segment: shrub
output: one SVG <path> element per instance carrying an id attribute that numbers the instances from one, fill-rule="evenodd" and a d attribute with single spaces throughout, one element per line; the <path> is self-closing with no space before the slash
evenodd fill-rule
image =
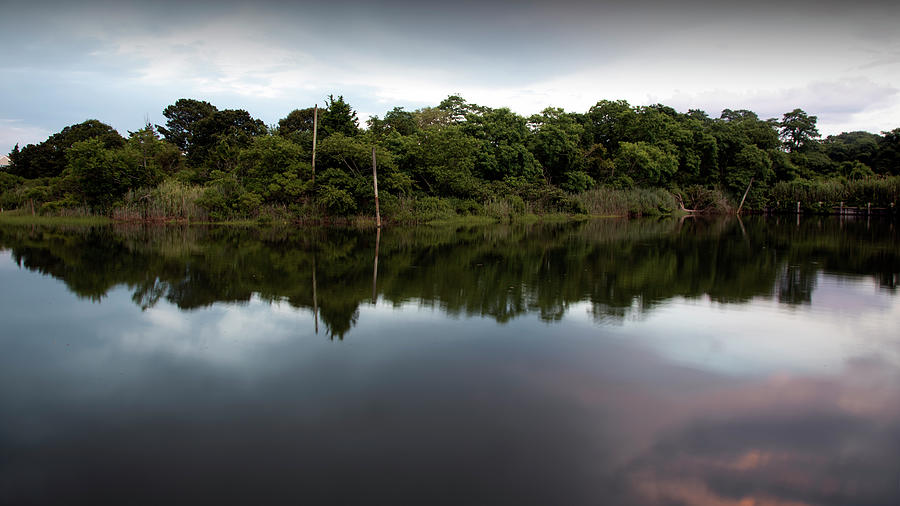
<path id="1" fill-rule="evenodd" d="M 318 187 L 318 194 L 316 200 L 317 204 L 323 208 L 330 214 L 337 216 L 347 216 L 356 211 L 356 203 L 350 194 L 346 191 L 330 185 L 323 185 Z"/>
<path id="2" fill-rule="evenodd" d="M 424 222 L 436 220 L 454 218 L 456 215 L 454 208 L 448 200 L 431 196 L 420 198 L 416 200 L 413 209 L 413 213 L 416 221 L 420 221 Z"/>

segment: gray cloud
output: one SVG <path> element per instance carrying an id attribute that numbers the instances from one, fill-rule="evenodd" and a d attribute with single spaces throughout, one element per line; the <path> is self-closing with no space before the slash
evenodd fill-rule
<path id="1" fill-rule="evenodd" d="M 900 86 L 900 35 L 896 31 L 900 7 L 876 2 L 739 2 L 594 2 L 571 0 L 556 2 L 467 1 L 448 3 L 402 1 L 372 2 L 338 0 L 302 4 L 221 2 L 137 2 L 21 3 L 6 7 L 0 27 L 6 41 L 0 48 L 0 109 L 3 117 L 50 131 L 93 116 L 124 130 L 139 128 L 146 114 L 158 122 L 163 107 L 181 97 L 204 98 L 224 107 L 242 107 L 271 124 L 295 107 L 321 102 L 328 93 L 342 94 L 365 116 L 399 105 L 411 108 L 432 104 L 454 92 L 489 106 L 508 106 L 526 115 L 551 105 L 582 111 L 601 98 L 625 98 L 636 104 L 672 98 L 674 107 L 690 102 L 705 107 L 743 107 L 761 111 L 763 116 L 803 107 L 836 130 L 846 127 L 884 129 L 900 106 L 895 89 Z"/>

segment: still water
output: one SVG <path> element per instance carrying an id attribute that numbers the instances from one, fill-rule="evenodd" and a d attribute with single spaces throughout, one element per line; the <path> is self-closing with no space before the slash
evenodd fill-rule
<path id="1" fill-rule="evenodd" d="M 182 227 L 0 228 L 0 504 L 820 504 L 900 504 L 900 239 L 891 221 L 733 218 L 721 220 L 603 221 L 560 225 L 387 229 L 383 233 L 317 229 L 287 230 Z"/>

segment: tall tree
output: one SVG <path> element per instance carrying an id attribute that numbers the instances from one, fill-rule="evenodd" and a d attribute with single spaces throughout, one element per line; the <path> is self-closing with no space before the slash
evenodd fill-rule
<path id="1" fill-rule="evenodd" d="M 453 123 L 461 124 L 465 122 L 468 115 L 472 114 L 479 115 L 489 112 L 489 108 L 469 103 L 459 95 L 451 95 L 440 102 L 436 109 L 444 111 L 449 114 L 449 120 Z"/>
<path id="2" fill-rule="evenodd" d="M 213 115 L 218 109 L 208 102 L 191 99 L 178 99 L 176 103 L 168 106 L 164 109 L 163 114 L 167 119 L 166 127 L 157 125 L 158 131 L 170 142 L 186 153 L 190 151 L 193 141 L 195 125 L 200 121 Z"/>
<path id="3" fill-rule="evenodd" d="M 666 186 L 678 167 L 678 160 L 676 156 L 655 145 L 643 141 L 635 143 L 622 142 L 615 158 L 615 163 L 618 174 L 616 184 L 624 186 Z"/>
<path id="4" fill-rule="evenodd" d="M 314 118 L 314 108 L 306 108 L 302 109 L 296 109 L 290 112 L 286 117 L 279 120 L 278 125 L 278 134 L 284 136 L 288 137 L 296 133 L 311 132 L 313 128 Z"/>
<path id="5" fill-rule="evenodd" d="M 320 121 L 322 131 L 325 136 L 337 133 L 352 137 L 358 134 L 359 130 L 357 114 L 346 101 L 345 103 L 343 96 L 334 97 L 330 94 L 326 102 L 326 107 L 322 114 Z"/>
<path id="6" fill-rule="evenodd" d="M 249 146 L 253 137 L 267 134 L 267 128 L 261 120 L 253 118 L 247 111 L 243 110 L 227 109 L 215 112 L 211 115 L 196 122 L 192 127 L 191 141 L 187 154 L 189 162 L 194 166 L 215 165 L 212 159 L 214 148 L 221 144 L 226 144 L 234 147 L 241 148 Z M 229 148 L 227 156 L 232 156 Z"/>
<path id="7" fill-rule="evenodd" d="M 591 143 L 601 144 L 609 151 L 615 151 L 618 147 L 620 142 L 637 140 L 632 137 L 637 121 L 636 113 L 626 100 L 611 101 L 602 100 L 590 108 L 586 116 L 586 131 Z"/>
<path id="8" fill-rule="evenodd" d="M 871 167 L 878 152 L 880 137 L 875 134 L 859 131 L 853 132 L 845 132 L 838 135 L 828 136 L 823 143 L 826 154 L 833 160 L 838 163 L 854 161 L 858 161 Z"/>
<path id="9" fill-rule="evenodd" d="M 16 143 L 12 151 L 8 154 L 9 162 L 9 166 L 4 169 L 5 172 L 13 173 L 15 169 L 15 165 L 20 155 L 20 150 L 19 145 L 20 144 Z"/>
<path id="10" fill-rule="evenodd" d="M 125 144 L 135 152 L 140 154 L 142 168 L 146 171 L 156 170 L 167 175 L 171 175 L 183 168 L 184 156 L 178 148 L 169 142 L 160 139 L 153 125 L 148 123 L 144 128 L 134 132 L 129 132 L 129 137 Z"/>
<path id="11" fill-rule="evenodd" d="M 540 177 L 539 165 L 526 145 L 531 134 L 526 119 L 505 107 L 488 111 L 480 115 L 469 115 L 466 122 L 463 126 L 464 132 L 478 140 L 482 146 L 478 152 L 477 172 L 483 179 L 498 180 L 508 177 L 519 178 L 526 181 L 531 181 Z"/>
<path id="12" fill-rule="evenodd" d="M 783 115 L 783 119 L 780 123 L 780 135 L 784 142 L 785 147 L 791 152 L 799 151 L 806 147 L 816 138 L 820 135 L 816 127 L 817 117 L 808 115 L 803 110 L 799 108 Z"/>
<path id="13" fill-rule="evenodd" d="M 391 111 L 387 112 L 383 121 L 384 125 L 385 133 L 396 132 L 402 135 L 413 135 L 418 129 L 418 125 L 414 113 L 406 111 L 401 107 L 394 107 Z"/>
<path id="14" fill-rule="evenodd" d="M 547 108 L 539 115 L 532 116 L 529 121 L 534 128 L 534 132 L 529 141 L 529 148 L 543 169 L 545 178 L 553 184 L 564 185 L 570 190 L 577 191 L 588 189 L 593 183 L 592 179 L 586 174 L 572 180 L 583 182 L 585 187 L 569 187 L 567 174 L 571 172 L 578 172 L 583 171 L 585 163 L 584 154 L 580 146 L 584 128 L 573 115 L 565 113 L 562 109 Z"/>
<path id="15" fill-rule="evenodd" d="M 874 161 L 874 167 L 877 172 L 883 174 L 900 175 L 900 128 L 896 128 L 890 131 L 884 131 L 878 145 L 879 150 Z"/>

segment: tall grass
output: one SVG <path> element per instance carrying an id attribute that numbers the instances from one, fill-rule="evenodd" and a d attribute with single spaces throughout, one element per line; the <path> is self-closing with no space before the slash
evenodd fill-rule
<path id="1" fill-rule="evenodd" d="M 678 205 L 673 195 L 664 189 L 646 189 L 642 188 L 624 189 L 619 189 L 600 187 L 577 194 L 573 197 L 580 203 L 588 214 L 595 216 L 648 216 L 668 214 L 678 209 Z"/>
<path id="2" fill-rule="evenodd" d="M 112 210 L 111 217 L 119 221 L 208 221 L 209 215 L 198 203 L 203 193 L 202 187 L 189 185 L 175 180 L 166 180 L 155 188 L 130 191 L 125 195 L 121 204 Z"/>
<path id="3" fill-rule="evenodd" d="M 871 203 L 873 207 L 892 208 L 896 209 L 900 196 L 900 176 L 892 177 L 875 177 L 849 181 L 834 179 L 814 181 L 802 180 L 778 183 L 773 186 L 770 199 L 771 204 L 776 210 L 796 210 L 796 203 L 800 201 L 802 210 L 827 212 L 841 204 L 852 207 L 864 207 Z"/>

